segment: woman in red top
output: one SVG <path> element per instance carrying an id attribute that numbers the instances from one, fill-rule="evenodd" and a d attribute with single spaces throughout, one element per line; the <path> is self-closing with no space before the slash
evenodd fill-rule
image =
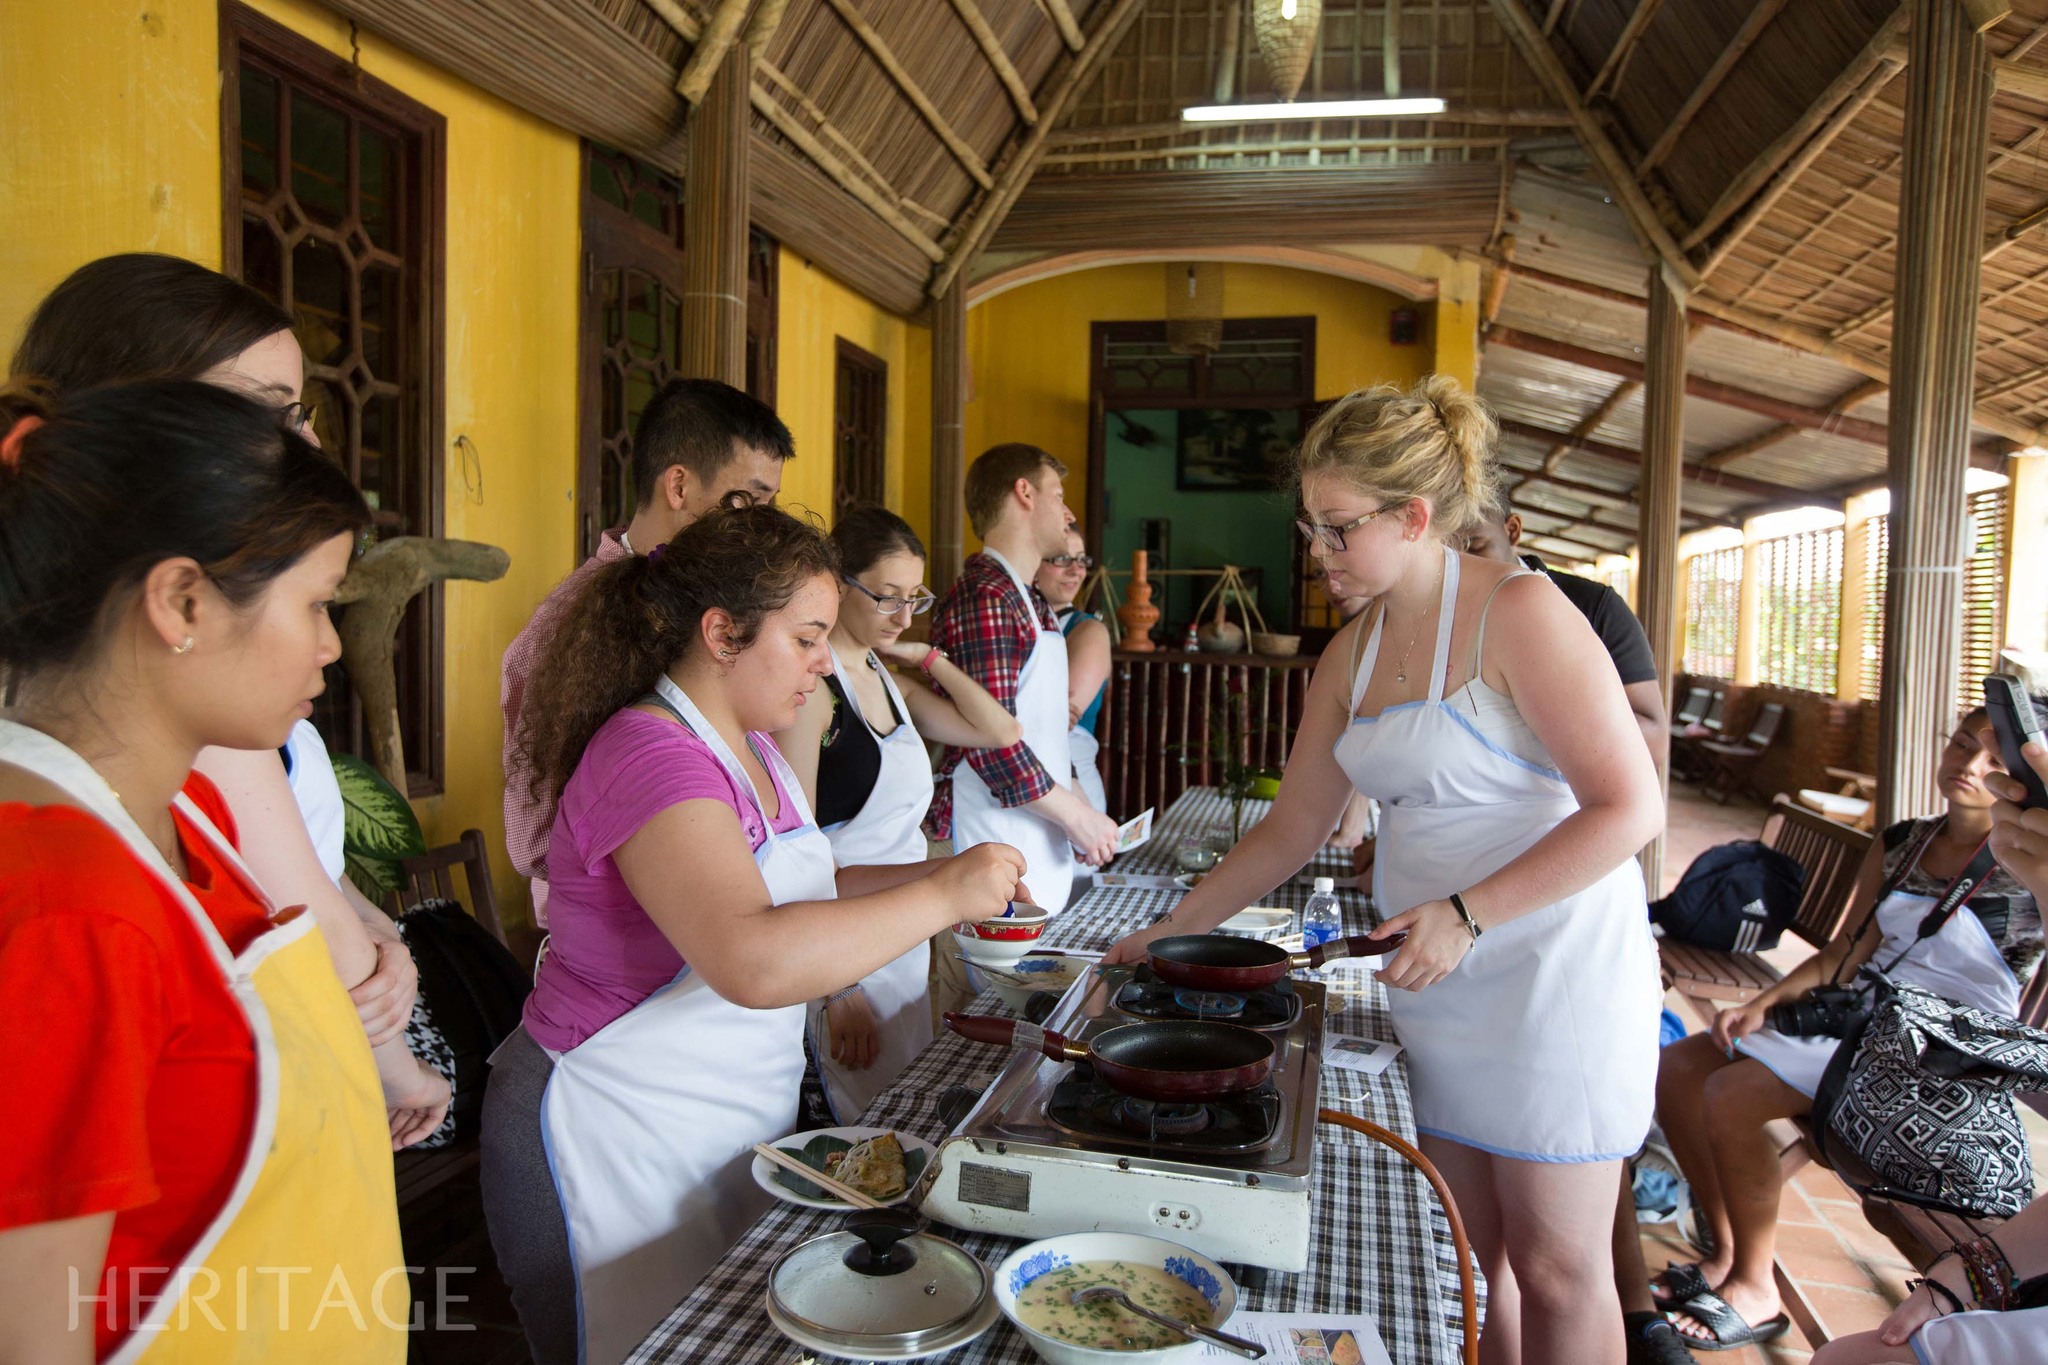
<path id="1" fill-rule="evenodd" d="M 235 852 L 224 806 L 191 764 L 202 747 L 275 748 L 323 688 L 321 669 L 340 652 L 326 610 L 369 513 L 344 473 L 257 403 L 210 385 L 168 382 L 87 392 L 52 413 L 30 394 L 0 394 L 0 655 L 16 709 L 0 726 L 0 1035 L 16 1040 L 10 1118 L 0 1129 L 0 1360 L 397 1361 L 408 1307 L 382 1102 L 363 1032 L 308 915 L 272 910 Z"/>

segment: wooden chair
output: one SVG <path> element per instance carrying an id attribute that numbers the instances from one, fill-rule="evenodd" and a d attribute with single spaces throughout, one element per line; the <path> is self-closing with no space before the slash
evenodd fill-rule
<path id="1" fill-rule="evenodd" d="M 1707 741 L 1717 739 L 1722 731 L 1727 695 L 1727 688 L 1716 688 L 1710 693 L 1706 709 L 1697 720 L 1673 732 L 1671 755 L 1671 770 L 1673 776 L 1685 781 L 1698 781 L 1710 768 L 1699 746 Z"/>
<path id="2" fill-rule="evenodd" d="M 1747 734 L 1741 741 L 1707 740 L 1699 745 L 1712 767 L 1702 782 L 1702 793 L 1725 805 L 1773 744 L 1782 726 L 1786 708 L 1781 703 L 1766 703 L 1760 709 Z"/>
<path id="3" fill-rule="evenodd" d="M 1710 689 L 1703 687 L 1692 687 L 1673 719 L 1670 727 L 1674 734 L 1680 733 L 1703 720 L 1711 701 Z"/>
<path id="4" fill-rule="evenodd" d="M 1828 942 L 1839 929 L 1848 912 L 1854 880 L 1873 839 L 1871 835 L 1826 819 L 1780 795 L 1774 802 L 1760 841 L 1797 861 L 1807 872 L 1800 904 L 1787 932 L 1818 949 Z M 1723 952 L 1681 943 L 1668 937 L 1658 939 L 1662 968 L 1668 984 L 1686 998 L 1695 1015 L 1705 1024 L 1722 1004 L 1742 1002 L 1775 984 L 1781 974 L 1758 954 Z"/>
<path id="5" fill-rule="evenodd" d="M 404 879 L 401 890 L 388 897 L 384 908 L 395 917 L 405 908 L 430 899 L 460 900 L 451 875 L 454 869 L 461 868 L 466 879 L 472 912 L 477 921 L 503 944 L 506 936 L 498 912 L 485 839 L 480 829 L 465 830 L 458 841 L 429 850 L 425 855 L 403 860 L 401 867 Z"/>

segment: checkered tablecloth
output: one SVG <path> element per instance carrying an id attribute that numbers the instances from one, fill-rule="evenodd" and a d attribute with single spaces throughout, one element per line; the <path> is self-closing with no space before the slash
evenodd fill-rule
<path id="1" fill-rule="evenodd" d="M 1349 1131 L 1323 1124 L 1318 1131 L 1311 1198 L 1313 1213 L 1310 1267 L 1301 1274 L 1268 1273 L 1265 1286 L 1240 1296 L 1241 1309 L 1371 1314 L 1395 1362 L 1455 1362 L 1463 1339 L 1455 1259 L 1443 1215 L 1425 1181 L 1396 1154 Z M 771 1265 L 789 1248 L 833 1229 L 838 1215 L 779 1203 L 754 1226 L 635 1352 L 630 1361 L 790 1364 L 805 1355 L 770 1325 L 763 1304 Z M 937 1141 L 947 1132 L 935 1106 L 949 1086 L 986 1087 L 1009 1054 L 947 1034 L 935 1041 L 861 1119 Z M 1171 909 L 1179 893 L 1096 889 L 1080 897 L 1047 931 L 1047 945 L 1097 951 Z M 1372 1080 L 1324 1065 L 1320 1103 L 1357 1114 L 1414 1140 L 1404 1060 Z M 1229 805 L 1213 788 L 1186 792 L 1156 825 L 1153 842 L 1118 861 L 1118 872 L 1169 873 L 1181 838 L 1230 821 Z M 1328 1030 L 1391 1039 L 1383 988 L 1357 967 L 1338 967 L 1325 974 L 1330 987 Z M 1004 1320 L 978 1340 L 943 1357 L 960 1365 L 1022 1365 L 1035 1359 L 1025 1340 Z M 1298 910 L 1310 893 L 1307 876 L 1342 874 L 1341 859 L 1328 853 L 1265 901 Z M 992 1267 L 1020 1243 L 1011 1238 L 937 1227 Z M 1364 897 L 1343 890 L 1346 932 L 1366 932 L 1373 923 Z M 991 991 L 975 1001 L 975 1012 L 1001 1012 L 1004 1006 Z M 1246 827 L 1270 809 L 1268 802 L 1246 802 Z"/>

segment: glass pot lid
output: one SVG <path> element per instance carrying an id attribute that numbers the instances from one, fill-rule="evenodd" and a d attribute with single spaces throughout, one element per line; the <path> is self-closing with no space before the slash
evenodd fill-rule
<path id="1" fill-rule="evenodd" d="M 770 1274 L 769 1297 L 777 1310 L 811 1333 L 859 1349 L 909 1348 L 962 1326 L 984 1303 L 991 1290 L 988 1269 L 956 1243 L 918 1231 L 918 1218 L 900 1209 L 862 1210 L 848 1217 L 841 1230 L 801 1243 L 777 1261 Z"/>

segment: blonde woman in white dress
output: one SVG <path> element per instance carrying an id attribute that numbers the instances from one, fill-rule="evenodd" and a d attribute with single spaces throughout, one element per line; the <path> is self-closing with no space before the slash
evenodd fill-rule
<path id="1" fill-rule="evenodd" d="M 1298 871 L 1324 843 L 1355 790 L 1379 800 L 1383 818 L 1373 876 L 1382 936 L 1407 935 L 1379 970 L 1407 1061 L 1420 1144 L 1449 1179 L 1489 1284 L 1481 1352 L 1488 1365 L 1621 1365 L 1625 1352 L 1609 1242 L 1620 1162 L 1639 1147 L 1651 1120 L 1659 1005 L 1643 883 L 1632 857 L 1663 825 L 1656 776 L 1610 659 L 1584 618 L 1545 577 L 1460 553 L 1463 535 L 1493 491 L 1495 424 L 1477 400 L 1440 375 L 1405 393 L 1384 387 L 1342 398 L 1313 426 L 1300 451 L 1302 528 L 1335 596 L 1375 598 L 1375 606 L 1339 633 L 1319 665 L 1275 808 L 1163 923 L 1124 940 L 1109 956 L 1131 961 L 1158 935 L 1206 932 Z"/>

